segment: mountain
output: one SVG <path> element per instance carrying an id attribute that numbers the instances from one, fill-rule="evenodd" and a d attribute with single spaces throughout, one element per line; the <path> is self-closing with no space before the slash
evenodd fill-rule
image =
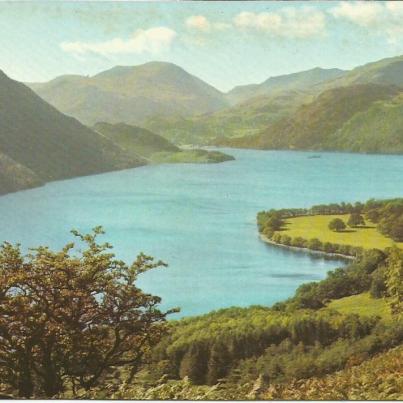
<path id="1" fill-rule="evenodd" d="M 176 146 L 164 138 L 148 130 L 136 126 L 128 125 L 123 123 L 115 124 L 111 124 L 103 122 L 99 122 L 93 126 L 93 130 L 103 135 L 119 145 L 121 148 L 144 157 L 148 157 L 157 152 L 177 152 L 181 150 Z"/>
<path id="2" fill-rule="evenodd" d="M 379 152 L 390 153 L 403 153 L 403 93 L 401 93 L 394 98 L 375 102 L 367 110 L 356 114 L 342 126 L 335 135 L 337 139 L 335 145 L 337 149 L 358 152 L 370 152 L 375 153 Z"/>
<path id="3" fill-rule="evenodd" d="M 164 138 L 148 130 L 135 126 L 128 125 L 123 123 L 115 124 L 100 122 L 93 126 L 94 130 L 108 138 L 132 155 L 146 158 L 148 161 L 158 163 L 216 163 L 233 160 L 233 157 L 224 153 L 216 151 L 210 151 L 202 149 L 181 149 L 176 146 Z"/>
<path id="4" fill-rule="evenodd" d="M 75 117 L 85 124 L 92 125 L 100 121 L 115 123 L 124 122 L 130 124 L 139 124 L 147 117 L 157 115 L 166 116 L 176 114 L 187 116 L 212 112 L 228 105 L 223 94 L 211 86 L 174 64 L 162 62 L 151 62 L 137 66 L 117 66 L 92 77 L 78 76 L 62 76 L 43 84 L 37 83 L 27 84 L 41 97 L 64 113 Z"/>
<path id="5" fill-rule="evenodd" d="M 327 81 L 323 86 L 325 88 L 331 88 L 359 84 L 365 84 L 370 83 L 384 85 L 395 85 L 403 88 L 403 55 L 384 59 L 357 67 L 336 79 Z"/>
<path id="6" fill-rule="evenodd" d="M 397 86 L 385 86 L 374 84 L 359 84 L 343 87 L 339 87 L 327 90 L 318 95 L 312 102 L 300 106 L 295 113 L 270 125 L 259 134 L 225 141 L 221 144 L 239 147 L 270 149 L 292 149 L 343 150 L 350 151 L 353 147 L 362 151 L 371 151 L 369 136 L 378 135 L 376 129 L 382 123 L 378 123 L 368 133 L 362 125 L 361 136 L 357 137 L 356 129 L 364 123 L 362 118 L 355 120 L 361 113 L 365 114 L 376 101 L 390 101 L 402 91 Z M 378 151 L 385 151 L 386 143 L 384 138 L 378 146 Z M 388 149 L 399 146 L 397 143 L 392 147 L 390 142 Z M 402 143 L 400 138 L 400 148 Z M 353 123 L 349 122 L 351 118 Z"/>
<path id="7" fill-rule="evenodd" d="M 9 78 L 0 70 L 0 164 L 1 168 L 0 181 L 0 193 L 4 193 L 38 185 L 48 181 L 93 174 L 145 164 L 144 160 L 127 155 L 124 151 L 109 140 L 84 126 L 75 119 L 64 115 L 39 97 L 33 91 L 23 84 Z"/>
<path id="8" fill-rule="evenodd" d="M 43 185 L 44 183 L 33 171 L 17 162 L 12 159 L 6 155 L 0 152 L 0 194 L 6 194 L 4 193 L 14 192 L 23 189 L 30 188 Z"/>
<path id="9" fill-rule="evenodd" d="M 243 102 L 248 99 L 261 95 L 271 95 L 286 91 L 292 91 L 311 90 L 317 86 L 329 80 L 341 77 L 347 72 L 339 69 L 325 69 L 317 67 L 309 70 L 296 73 L 272 77 L 269 78 L 260 84 L 254 84 L 236 87 L 226 94 L 228 100 L 231 104 L 235 104 Z"/>
<path id="10" fill-rule="evenodd" d="M 307 93 L 300 91 L 285 91 L 280 93 L 269 96 L 257 96 L 241 103 L 218 111 L 213 113 L 190 117 L 171 116 L 169 117 L 154 117 L 149 119 L 144 122 L 144 126 L 155 132 L 160 134 L 176 144 L 208 144 L 217 142 L 217 139 L 228 137 L 240 137 L 257 134 L 270 124 L 294 112 L 301 103 L 309 101 L 312 97 Z"/>

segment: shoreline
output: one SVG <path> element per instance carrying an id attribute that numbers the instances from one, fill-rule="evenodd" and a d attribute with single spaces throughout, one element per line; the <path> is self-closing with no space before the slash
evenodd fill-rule
<path id="1" fill-rule="evenodd" d="M 277 243 L 273 241 L 264 235 L 263 234 L 259 234 L 260 239 L 264 242 L 268 244 L 292 250 L 299 251 L 311 254 L 320 255 L 336 258 L 340 258 L 351 261 L 355 260 L 356 258 L 352 256 L 348 255 L 344 255 L 339 253 L 331 253 L 323 251 L 315 250 L 307 248 L 299 247 Z"/>

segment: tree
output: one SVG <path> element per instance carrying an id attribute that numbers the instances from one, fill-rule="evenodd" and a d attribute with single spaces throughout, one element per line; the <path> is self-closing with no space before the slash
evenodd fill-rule
<path id="1" fill-rule="evenodd" d="M 345 229 L 346 227 L 344 221 L 339 218 L 335 218 L 331 220 L 328 226 L 329 229 L 336 232 L 339 232 Z"/>
<path id="2" fill-rule="evenodd" d="M 403 318 L 403 252 L 396 247 L 392 247 L 389 256 L 387 260 L 386 277 L 386 282 L 387 292 L 390 298 L 390 302 L 392 313 L 396 314 L 399 318 Z"/>
<path id="3" fill-rule="evenodd" d="M 307 248 L 313 250 L 321 250 L 323 246 L 322 242 L 318 239 L 317 238 L 313 238 L 309 240 L 307 244 Z"/>
<path id="4" fill-rule="evenodd" d="M 365 225 L 365 223 L 364 219 L 361 214 L 357 213 L 352 213 L 349 218 L 347 222 L 347 225 L 351 227 L 355 227 L 361 225 Z"/>
<path id="5" fill-rule="evenodd" d="M 209 356 L 207 367 L 206 383 L 209 385 L 213 385 L 217 383 L 217 381 L 227 375 L 229 364 L 231 358 L 228 352 L 227 346 L 222 342 L 214 342 L 210 349 Z"/>
<path id="6" fill-rule="evenodd" d="M 0 248 L 0 379 L 19 397 L 52 397 L 63 391 L 68 384 L 74 392 L 79 388 L 88 390 L 97 385 L 100 379 L 113 368 L 126 367 L 129 382 L 138 369 L 143 357 L 160 339 L 166 331 L 166 316 L 174 310 L 162 313 L 157 307 L 160 301 L 159 297 L 144 293 L 135 284 L 139 274 L 156 267 L 166 265 L 160 261 L 156 262 L 150 257 L 141 253 L 130 267 L 109 252 L 110 244 L 98 244 L 96 238 L 103 233 L 101 227 L 96 227 L 92 234 L 84 235 L 73 231 L 84 250 L 77 250 L 74 243 L 67 244 L 61 251 L 53 252 L 47 247 L 38 247 L 23 257 L 19 245 L 3 244 Z"/>
<path id="7" fill-rule="evenodd" d="M 371 221 L 373 223 L 378 223 L 381 216 L 381 213 L 376 209 L 372 209 L 368 211 L 367 211 L 365 215 L 367 219 Z"/>
<path id="8" fill-rule="evenodd" d="M 206 347 L 201 343 L 195 342 L 191 344 L 189 350 L 185 354 L 180 364 L 179 375 L 182 378 L 188 377 L 191 382 L 195 384 L 202 384 L 205 382 L 205 378 L 207 366 L 207 362 L 208 352 Z"/>

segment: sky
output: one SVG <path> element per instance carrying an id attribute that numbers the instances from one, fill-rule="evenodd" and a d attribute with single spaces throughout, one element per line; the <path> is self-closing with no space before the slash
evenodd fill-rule
<path id="1" fill-rule="evenodd" d="M 117 65 L 136 65 L 156 60 L 174 63 L 224 92 L 238 85 L 262 82 L 269 77 L 301 71 L 316 67 L 349 69 L 372 61 L 403 54 L 403 2 L 352 2 L 348 1 L 306 2 L 241 2 L 150 2 L 98 1 L 84 2 L 46 1 L 5 2 L 0 0 L 0 69 L 12 78 L 23 82 L 43 82 L 64 74 L 92 75 Z"/>

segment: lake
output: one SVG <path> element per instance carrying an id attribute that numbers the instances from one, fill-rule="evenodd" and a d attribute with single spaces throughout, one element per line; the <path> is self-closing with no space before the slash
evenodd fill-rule
<path id="1" fill-rule="evenodd" d="M 309 158 L 313 152 L 266 151 L 222 149 L 235 156 L 236 160 L 220 164 L 200 165 L 193 164 L 157 165 L 51 183 L 43 187 L 0 197 L 0 241 L 20 242 L 24 248 L 45 244 L 55 248 L 71 240 L 70 229 L 75 228 L 85 232 L 100 224 L 107 232 L 103 239 L 113 244 L 118 257 L 130 262 L 140 250 L 170 264 L 168 268 L 156 269 L 141 276 L 139 283 L 142 289 L 163 297 L 162 308 L 181 307 L 181 313 L 175 317 L 194 315 L 229 306 L 269 305 L 291 296 L 301 283 L 322 279 L 327 271 L 344 264 L 340 261 L 288 250 L 265 244 L 259 240 L 255 218 L 258 211 L 272 208 L 305 207 L 320 203 L 365 201 L 370 198 L 385 198 L 402 196 L 403 156 L 365 155 L 338 153 L 319 153 L 322 158 Z"/>

